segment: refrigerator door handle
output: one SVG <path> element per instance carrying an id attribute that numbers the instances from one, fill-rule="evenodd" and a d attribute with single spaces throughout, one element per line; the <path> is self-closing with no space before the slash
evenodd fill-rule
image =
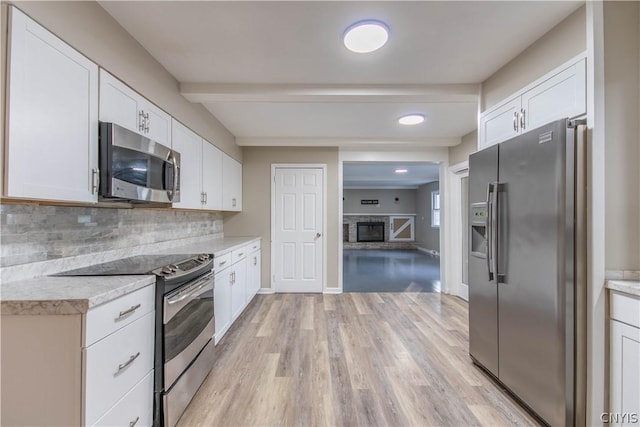
<path id="1" fill-rule="evenodd" d="M 505 283 L 505 275 L 499 273 L 499 264 L 498 266 L 499 256 L 498 239 L 500 219 L 499 210 L 499 201 L 498 197 L 500 192 L 505 192 L 506 187 L 504 183 L 494 182 L 493 187 L 492 218 L 491 216 L 492 224 L 491 228 L 492 234 L 492 241 L 491 239 L 492 246 L 491 250 L 492 256 L 492 268 L 494 277 L 497 284 Z"/>
<path id="2" fill-rule="evenodd" d="M 486 259 L 488 275 L 488 280 L 493 282 L 494 276 L 493 263 L 492 259 L 493 259 L 493 203 L 494 183 L 487 183 L 487 191 L 486 204 L 487 208 L 486 225 Z"/>

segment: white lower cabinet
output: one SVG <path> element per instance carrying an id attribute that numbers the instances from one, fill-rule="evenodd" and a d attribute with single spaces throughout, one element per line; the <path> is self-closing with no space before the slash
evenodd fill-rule
<path id="1" fill-rule="evenodd" d="M 237 319 L 247 305 L 247 281 L 246 268 L 247 262 L 246 257 L 233 264 L 233 273 L 231 285 L 232 290 L 231 293 L 232 317 L 233 320 Z"/>
<path id="2" fill-rule="evenodd" d="M 216 254 L 214 259 L 215 279 L 215 294 L 214 298 L 215 312 L 215 333 L 214 340 L 217 345 L 236 319 L 238 319 L 257 292 L 260 286 L 260 260 L 260 241 L 256 240 L 250 244 L 236 248 L 221 255 Z"/>
<path id="3" fill-rule="evenodd" d="M 219 272 L 216 268 L 215 279 L 214 300 L 215 330 L 214 339 L 215 345 L 219 342 L 231 325 L 231 268 L 225 268 Z"/>
<path id="4" fill-rule="evenodd" d="M 153 413 L 154 309 L 154 285 L 150 285 L 93 308 L 84 314 L 10 315 L 3 313 L 0 325 L 2 336 L 2 374 L 0 378 L 2 390 L 11 392 L 0 395 L 2 408 L 0 424 L 16 426 L 38 425 L 57 426 L 101 425 L 118 426 L 124 425 L 151 426 Z"/>
<path id="5" fill-rule="evenodd" d="M 153 350 L 154 328 L 154 312 L 150 312 L 140 319 L 128 325 L 85 349 L 85 376 L 86 380 L 85 399 L 85 424 L 93 425 L 136 385 L 142 379 L 153 371 L 154 354 Z M 151 412 L 152 408 L 138 408 L 142 412 Z"/>
<path id="6" fill-rule="evenodd" d="M 257 293 L 261 286 L 261 257 L 260 242 L 257 241 L 249 251 L 249 254 L 247 260 L 247 303 L 249 303 Z"/>
<path id="7" fill-rule="evenodd" d="M 153 372 L 150 372 L 124 396 L 121 400 L 93 425 L 98 426 L 109 427 L 116 426 L 151 426 L 153 422 L 153 385 L 154 377 Z"/>
<path id="8" fill-rule="evenodd" d="M 609 424 L 616 426 L 637 426 L 640 422 L 640 299 L 615 292 L 611 292 L 610 297 L 610 393 Z"/>

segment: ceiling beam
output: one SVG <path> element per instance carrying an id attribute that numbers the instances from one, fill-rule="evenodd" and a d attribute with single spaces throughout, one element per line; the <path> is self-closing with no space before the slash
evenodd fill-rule
<path id="1" fill-rule="evenodd" d="M 223 84 L 201 83 L 180 83 L 180 92 L 188 100 L 195 103 L 237 102 L 318 103 L 360 103 L 375 102 L 398 103 L 474 103 L 478 101 L 479 84 L 418 85 L 298 85 L 286 84 Z"/>
<path id="2" fill-rule="evenodd" d="M 448 147 L 457 145 L 461 142 L 461 138 L 457 137 L 403 139 L 391 138 L 323 138 L 301 137 L 236 137 L 236 144 L 240 146 L 302 147 L 357 147 L 369 149 L 373 147 L 377 148 L 392 147 L 399 149 L 406 148 L 419 148 Z"/>

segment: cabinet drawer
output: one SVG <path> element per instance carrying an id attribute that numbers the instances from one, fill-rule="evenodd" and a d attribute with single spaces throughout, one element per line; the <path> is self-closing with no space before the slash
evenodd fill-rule
<path id="1" fill-rule="evenodd" d="M 135 385 L 153 369 L 154 354 L 153 350 L 154 330 L 154 313 L 152 312 L 84 350 L 85 372 L 85 424 L 93 424 Z"/>
<path id="2" fill-rule="evenodd" d="M 155 287 L 151 285 L 89 310 L 86 316 L 86 334 L 84 347 L 88 347 L 95 342 L 138 319 L 150 312 L 154 311 L 154 295 Z"/>
<path id="3" fill-rule="evenodd" d="M 232 251 L 231 253 L 232 259 L 232 263 L 236 263 L 236 262 L 246 258 L 247 252 L 248 252 L 248 248 L 247 246 L 243 246 Z"/>
<path id="4" fill-rule="evenodd" d="M 232 254 L 233 253 L 229 252 L 225 254 L 220 256 L 215 256 L 214 259 L 214 270 L 217 272 L 228 267 L 232 264 Z"/>
<path id="5" fill-rule="evenodd" d="M 611 318 L 635 327 L 640 329 L 640 298 L 637 298 L 630 295 L 625 295 L 614 291 L 610 291 L 610 316 Z"/>
<path id="6" fill-rule="evenodd" d="M 246 250 L 250 253 L 260 249 L 261 247 L 261 241 L 259 240 L 256 241 L 251 243 L 247 246 L 248 249 Z"/>
<path id="7" fill-rule="evenodd" d="M 115 426 L 130 426 L 134 425 L 137 427 L 151 426 L 153 421 L 153 370 L 120 400 L 101 418 L 93 425 L 106 427 Z"/>

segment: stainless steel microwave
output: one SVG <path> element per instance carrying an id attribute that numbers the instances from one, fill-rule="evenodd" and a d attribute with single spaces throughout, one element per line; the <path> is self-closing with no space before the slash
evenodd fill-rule
<path id="1" fill-rule="evenodd" d="M 99 132 L 100 148 L 99 152 L 100 176 L 100 194 L 102 198 L 136 202 L 172 203 L 180 201 L 180 154 L 168 147 L 113 123 L 100 122 Z"/>

